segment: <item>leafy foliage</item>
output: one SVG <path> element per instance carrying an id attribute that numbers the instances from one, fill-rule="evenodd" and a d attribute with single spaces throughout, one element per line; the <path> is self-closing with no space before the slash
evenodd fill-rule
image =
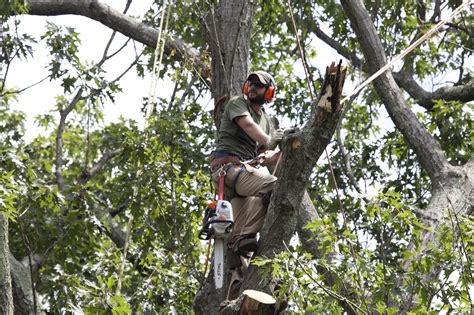
<path id="1" fill-rule="evenodd" d="M 33 276 L 42 307 L 52 312 L 84 312 L 89 314 L 172 313 L 189 313 L 203 273 L 203 246 L 196 236 L 205 202 L 212 197 L 206 156 L 213 146 L 212 119 L 205 109 L 207 88 L 196 71 L 186 71 L 187 62 L 177 62 L 171 52 L 165 59 L 161 79 L 175 82 L 172 98 L 143 99 L 142 110 L 151 109 L 144 128 L 135 121 L 124 119 L 108 124 L 104 123 L 104 105 L 113 103 L 116 96 L 128 91 L 118 80 L 110 78 L 103 65 L 107 60 L 96 62 L 81 59 L 81 30 L 49 22 L 43 35 L 38 40 L 27 34 L 18 35 L 17 28 L 22 19 L 10 19 L 3 27 L 0 62 L 5 71 L 13 60 L 33 58 L 40 40 L 46 44 L 50 56 L 46 75 L 63 88 L 57 97 L 54 111 L 36 116 L 36 124 L 45 132 L 26 144 L 24 137 L 25 114 L 14 110 L 16 91 L 5 85 L 7 73 L 2 73 L 0 98 L 0 209 L 10 217 L 10 249 L 15 257 L 37 256 L 40 266 Z M 474 250 L 472 217 L 457 217 L 448 211 L 448 222 L 438 230 L 440 246 L 422 250 L 420 233 L 428 228 L 422 224 L 423 212 L 431 195 L 430 181 L 400 132 L 393 126 L 376 93 L 368 88 L 348 109 L 340 126 L 342 141 L 350 155 L 353 176 L 363 191 L 357 192 L 345 168 L 345 160 L 334 142 L 328 148 L 331 164 L 321 161 L 311 177 L 308 190 L 321 217 L 307 226 L 313 234 L 324 257 L 317 260 L 297 245 L 271 259 L 262 256 L 254 262 L 279 281 L 277 293 L 280 302 L 289 301 L 291 312 L 342 313 L 341 298 L 357 310 L 392 314 L 403 311 L 415 313 L 467 312 L 472 304 L 468 289 L 473 286 L 471 254 Z M 272 109 L 285 127 L 303 126 L 311 112 L 311 95 L 302 66 L 287 1 L 258 2 L 251 44 L 251 69 L 266 69 L 275 74 L 279 91 Z M 291 1 L 298 35 L 304 48 L 312 93 L 319 91 L 323 69 L 319 69 L 315 60 L 326 58 L 324 45 L 314 35 L 322 30 L 360 58 L 357 41 L 337 1 Z M 472 52 L 472 35 L 467 28 L 473 17 L 461 15 L 438 36 L 411 54 L 405 64 L 413 68 L 416 79 L 427 85 L 454 71 L 458 85 L 469 81 L 473 74 L 465 65 Z M 374 21 L 388 56 L 394 56 L 440 19 L 432 3 L 409 1 L 369 1 L 366 5 Z M 472 104 L 437 100 L 429 113 L 417 109 L 419 119 L 435 137 L 453 165 L 463 165 L 472 158 Z M 170 13 L 170 33 L 200 50 L 206 62 L 208 45 L 202 31 L 202 22 L 209 10 L 217 5 L 216 1 L 178 1 Z M 133 69 L 143 78 L 152 68 L 154 49 L 147 47 Z M 391 306 L 408 293 L 420 297 L 416 309 L 399 311 Z M 156 0 L 142 19 L 152 27 L 159 27 L 162 9 Z M 412 258 L 407 281 L 399 284 L 401 265 Z M 420 276 L 438 269 L 441 276 L 431 283 L 423 283 Z M 6 2 L 7 15 L 22 10 L 22 1 Z M 64 113 L 68 108 L 72 110 L 65 121 L 64 132 L 59 135 L 58 113 Z M 326 287 L 323 268 L 338 276 L 332 287 Z M 58 169 L 57 152 L 58 137 L 63 141 L 62 166 Z M 58 170 L 65 181 L 64 190 L 57 183 Z M 452 10 L 457 3 L 449 0 L 443 10 Z M 414 244 L 418 258 L 409 250 L 408 244 Z M 128 252 L 124 259 L 123 248 L 128 240 Z M 351 75 L 354 80 L 359 74 L 353 69 Z M 72 103 L 76 95 L 81 96 L 77 103 Z M 345 212 L 343 218 L 338 194 Z"/>

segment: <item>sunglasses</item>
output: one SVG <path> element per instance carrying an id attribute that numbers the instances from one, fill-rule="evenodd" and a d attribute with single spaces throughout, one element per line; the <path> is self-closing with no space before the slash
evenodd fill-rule
<path id="1" fill-rule="evenodd" d="M 249 86 L 251 85 L 257 87 L 255 88 L 260 88 L 258 89 L 263 88 L 267 86 L 259 81 L 255 81 L 249 80 L 248 82 Z"/>

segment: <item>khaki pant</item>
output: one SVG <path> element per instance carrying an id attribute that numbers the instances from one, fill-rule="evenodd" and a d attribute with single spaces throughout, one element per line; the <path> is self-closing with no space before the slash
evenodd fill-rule
<path id="1" fill-rule="evenodd" d="M 212 174 L 213 181 L 217 184 L 220 171 L 224 170 L 226 173 L 225 184 L 226 182 L 225 198 L 231 201 L 233 211 L 234 223 L 231 239 L 235 239 L 242 235 L 249 234 L 255 234 L 259 232 L 263 225 L 266 212 L 266 208 L 262 202 L 262 196 L 272 190 L 277 179 L 275 176 L 271 175 L 266 167 L 254 168 L 250 166 L 235 165 L 229 164 L 215 170 Z M 234 190 L 234 182 L 235 184 L 235 193 Z"/>

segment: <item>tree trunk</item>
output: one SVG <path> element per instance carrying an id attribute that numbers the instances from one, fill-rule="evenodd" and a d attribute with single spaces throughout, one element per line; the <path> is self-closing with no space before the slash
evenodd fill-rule
<path id="1" fill-rule="evenodd" d="M 248 73 L 248 60 L 250 45 L 250 38 L 255 10 L 255 1 L 245 0 L 222 0 L 217 8 L 212 7 L 203 23 L 211 50 L 212 64 L 212 94 L 215 102 L 218 102 L 221 98 L 242 94 L 242 85 Z M 215 314 L 218 312 L 220 303 L 225 299 L 227 289 L 230 278 L 230 273 L 226 267 L 226 272 L 225 282 L 223 288 L 219 290 L 214 289 L 213 270 L 211 269 L 204 287 L 197 293 L 194 303 L 194 309 L 197 314 Z"/>
<path id="2" fill-rule="evenodd" d="M 30 268 L 14 258 L 14 257 L 10 252 L 9 256 L 9 260 L 11 268 L 11 273 L 13 288 L 13 296 L 14 310 L 15 314 L 35 314 L 34 307 L 34 302 L 32 286 L 31 279 Z"/>
<path id="3" fill-rule="evenodd" d="M 339 97 L 343 87 L 345 76 L 345 68 L 332 64 L 327 70 L 320 96 L 313 109 L 313 115 L 303 129 L 286 135 L 282 144 L 282 166 L 278 176 L 277 184 L 273 192 L 265 222 L 261 232 L 260 247 L 256 254 L 271 258 L 277 253 L 285 250 L 285 242 L 287 245 L 296 231 L 299 215 L 298 211 L 308 211 L 312 208 L 301 208 L 305 192 L 305 186 L 314 167 L 333 135 L 341 115 L 341 107 L 339 103 Z M 258 289 L 271 294 L 270 279 L 262 279 L 258 269 L 252 265 L 241 289 Z"/>
<path id="4" fill-rule="evenodd" d="M 13 308 L 12 285 L 9 258 L 8 233 L 8 219 L 4 213 L 0 211 L 0 314 L 13 314 Z"/>

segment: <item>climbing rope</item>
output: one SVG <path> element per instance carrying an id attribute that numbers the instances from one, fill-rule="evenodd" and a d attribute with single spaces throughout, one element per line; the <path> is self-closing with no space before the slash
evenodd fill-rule
<path id="1" fill-rule="evenodd" d="M 160 24 L 158 33 L 156 46 L 154 52 L 154 56 L 148 102 L 146 106 L 145 113 L 144 131 L 145 133 L 144 147 L 146 148 L 148 141 L 148 134 L 146 130 L 148 123 L 149 116 L 151 115 L 153 107 L 153 103 L 156 96 L 157 83 L 163 58 L 165 42 L 163 34 L 167 31 L 170 14 L 171 9 L 167 11 L 167 7 L 172 4 L 172 0 L 168 5 L 168 0 L 163 0 Z M 125 242 L 122 254 L 121 262 L 116 290 L 116 295 L 120 295 L 121 291 L 123 275 L 125 267 L 126 258 L 130 242 L 131 231 L 134 217 L 132 213 L 131 213 L 127 224 Z M 141 188 L 141 180 L 139 186 L 134 189 L 133 198 L 135 201 L 139 196 L 139 192 Z M 143 169 L 139 168 L 137 172 L 137 178 L 140 178 L 143 173 Z M 137 201 L 138 205 L 141 201 Z M 165 14 L 166 16 L 166 22 L 165 19 Z"/>
<path id="2" fill-rule="evenodd" d="M 172 0 L 168 5 L 168 0 L 163 0 L 163 2 L 159 30 L 158 32 L 156 46 L 154 52 L 154 58 L 150 86 L 148 104 L 147 104 L 145 120 L 146 121 L 151 113 L 156 95 L 157 84 L 161 68 L 164 53 L 165 43 L 164 33 L 166 33 L 168 29 L 168 24 L 171 10 L 167 10 L 168 7 L 172 5 Z"/>

